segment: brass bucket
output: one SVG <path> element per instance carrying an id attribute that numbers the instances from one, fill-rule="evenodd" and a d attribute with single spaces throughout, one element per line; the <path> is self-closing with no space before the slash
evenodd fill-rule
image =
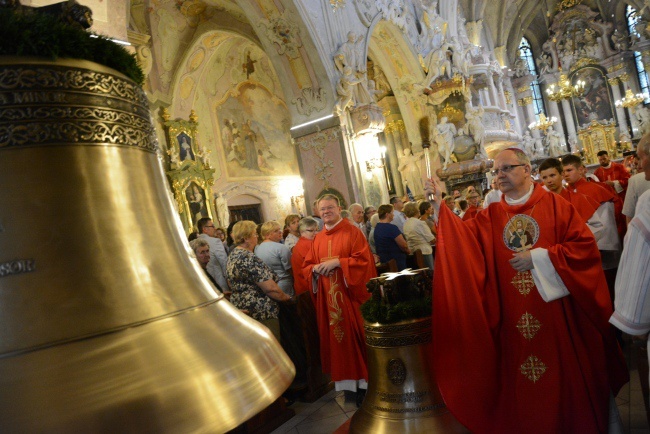
<path id="1" fill-rule="evenodd" d="M 90 62 L 3 58 L 0 63 L 0 336 L 0 432 L 223 432 L 235 427 L 273 402 L 292 383 L 294 367 L 268 329 L 239 312 L 211 285 L 193 258 L 164 179 L 146 96 L 138 86 L 117 72 Z"/>
<path id="2" fill-rule="evenodd" d="M 421 319 L 404 321 L 388 325 L 364 323 L 365 328 L 369 378 L 366 396 L 361 408 L 354 413 L 350 425 L 350 433 L 390 434 L 397 433 L 468 433 L 467 429 L 462 426 L 447 409 L 439 392 L 434 376 L 427 363 L 432 337 L 432 323 L 429 317 Z"/>

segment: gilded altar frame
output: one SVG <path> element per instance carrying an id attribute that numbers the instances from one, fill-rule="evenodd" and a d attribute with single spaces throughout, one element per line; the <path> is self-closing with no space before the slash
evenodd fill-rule
<path id="1" fill-rule="evenodd" d="M 168 112 L 164 111 L 162 115 L 167 139 L 166 165 L 168 169 L 166 173 L 172 189 L 180 219 L 187 234 L 196 230 L 196 223 L 200 218 L 207 217 L 214 220 L 216 215 L 212 191 L 215 169 L 210 165 L 208 151 L 200 146 L 198 136 L 198 120 L 196 114 L 192 111 L 188 120 L 170 120 Z"/>
<path id="2" fill-rule="evenodd" d="M 598 162 L 597 153 L 602 150 L 607 151 L 609 156 L 613 159 L 618 158 L 619 154 L 616 144 L 615 134 L 616 128 L 615 123 L 601 123 L 593 119 L 588 126 L 579 130 L 578 135 L 583 147 L 585 160 L 587 164 L 594 164 Z"/>

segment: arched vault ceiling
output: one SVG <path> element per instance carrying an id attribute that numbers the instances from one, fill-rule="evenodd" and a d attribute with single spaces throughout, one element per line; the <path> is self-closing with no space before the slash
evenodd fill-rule
<path id="1" fill-rule="evenodd" d="M 495 47 L 506 46 L 508 59 L 513 59 L 522 36 L 527 36 L 531 41 L 534 51 L 546 40 L 548 34 L 547 30 L 549 25 L 549 11 L 551 23 L 560 0 L 459 0 L 459 4 L 465 13 L 468 21 L 483 20 L 483 26 L 490 34 Z M 610 21 L 620 3 L 628 3 L 638 8 L 643 5 L 637 0 L 584 0 L 581 2 Z"/>

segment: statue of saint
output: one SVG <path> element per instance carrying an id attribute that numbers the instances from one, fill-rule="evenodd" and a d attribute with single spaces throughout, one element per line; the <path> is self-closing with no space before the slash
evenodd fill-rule
<path id="1" fill-rule="evenodd" d="M 412 150 L 407 148 L 403 150 L 403 155 L 400 159 L 398 169 L 402 175 L 402 179 L 406 182 L 414 196 L 415 197 L 421 197 L 424 195 L 423 186 L 424 182 L 422 178 L 419 166 L 419 162 L 423 157 L 423 152 L 420 152 L 413 156 Z"/>
<path id="2" fill-rule="evenodd" d="M 227 228 L 229 224 L 229 211 L 227 203 L 223 193 L 218 193 L 216 199 L 216 204 L 217 216 L 221 227 Z"/>
<path id="3" fill-rule="evenodd" d="M 564 150 L 561 141 L 561 137 L 559 133 L 552 129 L 548 133 L 546 139 L 546 146 L 548 151 L 548 155 L 552 157 L 558 157 L 564 154 Z"/>
<path id="4" fill-rule="evenodd" d="M 522 138 L 522 149 L 526 155 L 530 158 L 534 158 L 536 153 L 535 148 L 535 140 L 531 135 L 529 131 L 526 131 Z"/>
<path id="5" fill-rule="evenodd" d="M 454 138 L 457 132 L 455 125 L 447 122 L 447 117 L 442 117 L 436 128 L 437 132 L 435 140 L 438 145 L 438 152 L 444 159 L 443 170 L 445 170 L 450 162 L 455 145 Z"/>
<path id="6" fill-rule="evenodd" d="M 363 36 L 358 37 L 354 32 L 350 31 L 347 35 L 347 41 L 343 43 L 334 56 L 334 61 L 337 68 L 343 75 L 345 67 L 351 67 L 353 74 L 362 73 L 362 74 L 366 72 L 366 62 L 362 52 L 362 44 Z"/>

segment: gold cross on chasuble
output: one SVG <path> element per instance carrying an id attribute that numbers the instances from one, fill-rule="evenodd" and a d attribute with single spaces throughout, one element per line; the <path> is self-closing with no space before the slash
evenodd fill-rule
<path id="1" fill-rule="evenodd" d="M 520 367 L 520 371 L 525 377 L 534 382 L 538 381 L 545 372 L 547 368 L 545 364 L 535 356 L 530 355 Z"/>
<path id="2" fill-rule="evenodd" d="M 534 337 L 541 327 L 540 321 L 535 318 L 530 314 L 527 311 L 520 319 L 517 324 L 518 329 L 525 339 L 530 340 Z"/>
<path id="3" fill-rule="evenodd" d="M 511 282 L 511 283 L 522 295 L 527 296 L 534 287 L 534 280 L 531 272 L 529 270 L 522 272 L 520 271 L 516 273 Z"/>

